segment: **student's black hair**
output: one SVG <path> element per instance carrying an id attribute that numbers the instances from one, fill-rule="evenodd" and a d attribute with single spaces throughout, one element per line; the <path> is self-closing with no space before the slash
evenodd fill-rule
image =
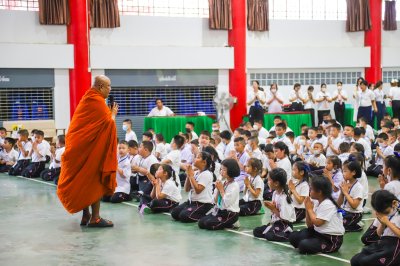
<path id="1" fill-rule="evenodd" d="M 190 125 L 194 128 L 195 127 L 195 123 L 191 121 L 187 121 L 186 124 Z"/>
<path id="2" fill-rule="evenodd" d="M 332 124 L 331 127 L 331 128 L 335 128 L 339 130 L 340 131 L 341 130 L 341 126 L 337 123 L 336 122 Z"/>
<path id="3" fill-rule="evenodd" d="M 292 165 L 295 165 L 300 172 L 302 171 L 304 172 L 303 177 L 303 181 L 308 183 L 309 181 L 309 173 L 311 172 L 311 168 L 310 168 L 309 164 L 303 161 L 297 161 Z"/>
<path id="4" fill-rule="evenodd" d="M 40 135 L 38 136 L 44 137 L 44 132 L 41 130 L 37 130 L 33 133 L 36 135 Z"/>
<path id="5" fill-rule="evenodd" d="M 29 136 L 29 134 L 28 130 L 24 129 L 20 129 L 18 132 L 19 135 L 27 137 Z"/>
<path id="6" fill-rule="evenodd" d="M 397 143 L 394 147 L 394 151 L 399 152 L 400 152 L 400 143 Z"/>
<path id="7" fill-rule="evenodd" d="M 143 132 L 142 136 L 145 136 L 151 139 L 153 138 L 153 134 L 149 131 L 145 131 L 147 132 Z"/>
<path id="8" fill-rule="evenodd" d="M 251 136 L 248 140 L 249 141 L 251 141 L 257 144 L 258 147 L 259 141 L 258 137 Z"/>
<path id="9" fill-rule="evenodd" d="M 180 136 L 184 137 L 185 140 L 189 140 L 189 139 L 191 135 L 191 133 L 189 136 L 189 133 L 181 133 Z"/>
<path id="10" fill-rule="evenodd" d="M 128 147 L 131 148 L 138 148 L 138 144 L 137 141 L 133 140 L 129 140 L 128 143 Z"/>
<path id="11" fill-rule="evenodd" d="M 259 86 L 260 85 L 258 80 L 252 80 L 251 84 L 252 83 L 254 82 Z"/>
<path id="12" fill-rule="evenodd" d="M 275 131 L 277 127 L 278 129 L 278 127 L 283 129 L 284 130 L 288 129 L 287 128 L 286 124 L 284 122 L 280 122 L 282 123 L 278 123 L 275 127 Z"/>
<path id="13" fill-rule="evenodd" d="M 209 131 L 205 130 L 204 130 L 200 132 L 200 135 L 204 135 L 209 137 L 207 138 L 211 138 L 211 133 Z"/>
<path id="14" fill-rule="evenodd" d="M 126 119 L 122 121 L 128 123 L 132 126 L 132 120 L 130 119 Z"/>
<path id="15" fill-rule="evenodd" d="M 286 132 L 285 135 L 289 138 L 294 138 L 295 137 L 294 132 L 290 131 L 291 132 Z"/>
<path id="16" fill-rule="evenodd" d="M 328 178 L 323 176 L 312 176 L 311 179 L 310 186 L 314 192 L 321 192 L 322 196 L 326 199 L 328 199 L 335 205 L 337 209 L 341 209 L 340 208 L 336 201 L 333 199 L 332 194 L 332 189 L 333 191 L 332 185 Z"/>
<path id="17" fill-rule="evenodd" d="M 220 135 L 221 139 L 225 139 L 230 140 L 232 136 L 232 134 L 227 130 L 225 130 L 221 132 Z"/>
<path id="18" fill-rule="evenodd" d="M 273 147 L 274 149 L 274 145 L 272 144 L 266 144 L 264 148 L 264 152 L 268 153 L 266 152 L 272 152 L 273 153 L 274 152 Z"/>
<path id="19" fill-rule="evenodd" d="M 164 103 L 163 99 L 159 98 L 156 98 L 155 103 L 157 103 L 157 101 L 162 101 L 160 102 Z"/>
<path id="20" fill-rule="evenodd" d="M 384 133 L 380 133 L 377 137 L 378 140 L 378 138 L 384 140 L 385 141 L 389 139 L 388 134 Z"/>
<path id="21" fill-rule="evenodd" d="M 270 132 L 269 130 L 269 134 L 268 138 L 272 138 L 272 139 L 276 137 L 276 131 L 275 130 L 271 130 Z"/>
<path id="22" fill-rule="evenodd" d="M 190 142 L 190 143 L 197 146 L 199 145 L 199 140 L 197 139 L 193 140 Z"/>
<path id="23" fill-rule="evenodd" d="M 214 172 L 215 170 L 215 163 L 212 158 L 212 155 L 208 152 L 203 150 L 203 151 L 199 153 L 203 161 L 206 161 L 206 165 L 205 170 L 209 170 L 212 173 L 213 177 L 213 182 L 217 181 L 216 180 L 216 177 Z"/>
<path id="24" fill-rule="evenodd" d="M 381 126 L 384 127 L 391 129 L 394 127 L 394 123 L 391 121 L 389 121 L 383 124 L 385 125 Z"/>
<path id="25" fill-rule="evenodd" d="M 326 83 L 322 83 L 321 85 L 321 89 L 323 86 L 327 87 L 327 84 Z"/>
<path id="26" fill-rule="evenodd" d="M 6 128 L 2 127 L 0 127 L 0 131 L 5 131 L 6 132 L 7 131 Z"/>
<path id="27" fill-rule="evenodd" d="M 314 91 L 314 88 L 311 84 L 307 89 L 307 91 Z"/>
<path id="28" fill-rule="evenodd" d="M 117 143 L 119 144 L 126 145 L 128 148 L 128 144 L 127 141 L 123 140 L 121 140 Z"/>
<path id="29" fill-rule="evenodd" d="M 299 83 L 295 83 L 293 87 L 293 89 L 298 88 L 296 87 L 301 87 L 301 84 Z"/>
<path id="30" fill-rule="evenodd" d="M 276 117 L 275 115 L 273 120 L 277 119 L 282 120 L 282 117 L 280 115 L 276 115 Z"/>
<path id="31" fill-rule="evenodd" d="M 386 157 L 385 156 L 384 163 L 386 167 L 391 169 L 392 173 L 392 179 L 400 179 L 400 154 L 397 152 L 396 151 L 394 155 L 390 155 Z"/>
<path id="32" fill-rule="evenodd" d="M 156 134 L 156 137 L 157 141 L 162 142 L 164 142 L 164 137 L 161 133 L 157 133 L 159 134 Z"/>
<path id="33" fill-rule="evenodd" d="M 396 140 L 398 135 L 396 130 L 390 130 L 388 133 L 389 135 L 396 138 Z"/>
<path id="34" fill-rule="evenodd" d="M 251 136 L 251 132 L 248 130 L 244 130 L 243 135 L 247 137 L 248 138 L 252 137 Z"/>
<path id="35" fill-rule="evenodd" d="M 379 88 L 382 84 L 383 86 L 383 82 L 380 80 L 376 82 L 375 87 L 375 88 Z"/>
<path id="36" fill-rule="evenodd" d="M 32 135 L 34 135 L 38 129 L 32 129 L 31 132 Z"/>
<path id="37" fill-rule="evenodd" d="M 354 132 L 354 126 L 349 124 L 348 124 L 344 126 L 344 128 L 347 127 L 351 128 Z"/>
<path id="38" fill-rule="evenodd" d="M 359 117 L 358 120 L 360 123 L 361 121 L 367 123 L 368 122 L 366 118 L 364 117 Z"/>
<path id="39" fill-rule="evenodd" d="M 270 91 L 271 89 L 275 84 L 276 90 L 278 90 L 278 84 L 274 82 L 270 84 Z"/>
<path id="40" fill-rule="evenodd" d="M 211 155 L 214 162 L 221 162 L 221 158 L 220 160 L 217 150 L 213 147 L 209 145 L 209 146 L 204 147 L 203 150 L 203 151 L 207 152 Z"/>
<path id="41" fill-rule="evenodd" d="M 332 156 L 327 156 L 327 160 L 331 161 L 333 165 L 334 169 L 341 169 L 342 165 L 342 161 L 341 160 L 338 156 L 334 155 L 330 155 Z"/>
<path id="42" fill-rule="evenodd" d="M 177 148 L 180 149 L 183 145 L 185 141 L 183 137 L 179 135 L 175 135 L 173 139 L 175 144 L 176 144 Z"/>
<path id="43" fill-rule="evenodd" d="M 345 167 L 352 172 L 355 172 L 354 178 L 358 179 L 361 178 L 362 172 L 362 167 L 360 163 L 356 159 L 354 156 L 350 155 L 348 160 L 347 160 L 343 163 L 343 167 Z"/>
<path id="44" fill-rule="evenodd" d="M 280 142 L 275 142 L 277 143 L 273 144 L 275 150 L 276 149 L 284 150 L 285 155 L 289 156 L 289 149 L 287 145 L 283 142 L 279 141 Z"/>
<path id="45" fill-rule="evenodd" d="M 153 144 L 152 141 L 142 141 L 142 143 L 141 143 L 145 149 L 147 149 L 150 153 L 152 152 L 154 147 L 153 148 Z"/>
<path id="46" fill-rule="evenodd" d="M 16 140 L 10 137 L 6 137 L 5 140 L 6 141 L 10 144 L 11 144 L 11 145 L 13 148 L 16 142 Z"/>
<path id="47" fill-rule="evenodd" d="M 255 119 L 254 121 L 255 123 L 259 123 L 259 124 L 263 125 L 263 120 L 261 119 Z"/>
<path id="48" fill-rule="evenodd" d="M 316 127 L 311 127 L 307 130 L 309 131 L 311 130 L 317 132 L 318 132 L 318 128 Z"/>
<path id="49" fill-rule="evenodd" d="M 286 195 L 286 200 L 288 204 L 291 204 L 292 202 L 292 198 L 291 198 L 287 184 L 287 174 L 285 170 L 281 168 L 273 168 L 269 173 L 269 177 L 272 181 L 280 183 L 279 184 L 279 185 L 283 190 L 283 191 Z"/>
<path id="50" fill-rule="evenodd" d="M 363 85 L 368 86 L 368 82 L 366 80 L 362 80 L 360 84 L 361 85 Z"/>
<path id="51" fill-rule="evenodd" d="M 354 159 L 359 162 L 363 170 L 364 168 L 365 170 L 365 157 L 364 152 L 354 152 L 349 155 L 350 160 L 351 159 L 355 158 Z M 358 144 L 362 146 L 362 149 L 364 149 L 364 148 L 361 144 L 357 143 L 353 143 L 356 144 Z"/>
<path id="52" fill-rule="evenodd" d="M 149 171 L 151 175 L 155 176 L 156 173 L 158 169 L 161 165 L 160 163 L 155 163 L 151 165 Z"/>
<path id="53" fill-rule="evenodd" d="M 245 141 L 243 137 L 238 137 L 234 139 L 235 144 L 237 142 L 243 143 L 241 144 L 246 145 Z"/>
<path id="54" fill-rule="evenodd" d="M 337 81 L 337 85 L 340 85 L 338 84 L 343 85 L 343 82 L 341 81 Z"/>
<path id="55" fill-rule="evenodd" d="M 360 127 L 355 127 L 354 130 L 354 136 L 361 136 L 362 132 Z"/>
<path id="56" fill-rule="evenodd" d="M 363 145 L 359 143 L 355 142 L 350 145 L 353 146 L 356 151 L 361 153 L 365 153 L 365 150 Z"/>
<path id="57" fill-rule="evenodd" d="M 262 160 L 260 160 L 256 158 L 250 158 L 247 162 L 247 164 L 253 168 L 253 169 L 257 170 L 257 174 L 261 174 L 262 172 L 263 165 L 261 161 Z"/>
<path id="58" fill-rule="evenodd" d="M 390 192 L 386 190 L 377 190 L 372 194 L 371 201 L 371 205 L 376 212 L 380 213 L 384 213 L 387 209 L 393 205 L 393 201 L 399 201 L 397 197 L 393 194 Z"/>
<path id="59" fill-rule="evenodd" d="M 338 148 L 340 152 L 340 153 L 344 153 L 349 152 L 350 148 L 350 144 L 346 142 L 341 142 L 343 143 L 340 143 Z"/>
<path id="60" fill-rule="evenodd" d="M 226 159 L 221 162 L 221 165 L 227 168 L 227 174 L 230 178 L 234 178 L 240 175 L 240 168 L 237 161 L 233 159 Z"/>
<path id="61" fill-rule="evenodd" d="M 57 138 L 59 142 L 60 143 L 65 145 L 65 135 L 58 135 Z"/>
<path id="62" fill-rule="evenodd" d="M 244 133 L 244 129 L 240 128 L 236 128 L 235 131 L 236 131 L 240 134 L 238 135 L 243 135 Z"/>
<path id="63" fill-rule="evenodd" d="M 176 186 L 178 187 L 178 184 L 176 180 L 176 174 L 172 167 L 170 165 L 166 164 L 160 164 L 160 167 L 162 167 L 163 171 L 167 173 L 168 179 L 170 179 L 172 177 Z"/>
<path id="64" fill-rule="evenodd" d="M 305 127 L 309 128 L 308 127 L 308 125 L 304 123 L 300 125 L 300 128 Z"/>

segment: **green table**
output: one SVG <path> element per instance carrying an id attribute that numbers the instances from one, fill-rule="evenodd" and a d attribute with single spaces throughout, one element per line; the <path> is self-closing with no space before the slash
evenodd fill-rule
<path id="1" fill-rule="evenodd" d="M 354 110 L 353 105 L 349 104 L 346 104 L 345 107 L 345 115 L 344 122 L 345 120 L 345 125 L 351 125 L 355 126 L 356 125 L 356 121 L 353 121 Z M 391 106 L 387 106 L 386 109 L 387 113 L 393 116 L 393 111 Z M 377 129 L 377 123 L 375 118 L 374 124 L 374 128 Z"/>
<path id="2" fill-rule="evenodd" d="M 274 125 L 273 121 L 275 116 L 281 116 L 282 120 L 286 120 L 287 124 L 293 131 L 296 136 L 300 135 L 301 133 L 301 125 L 304 124 L 308 125 L 310 128 L 312 125 L 311 120 L 311 116 L 309 113 L 305 112 L 288 112 L 286 113 L 268 113 L 264 114 L 264 127 L 268 130 Z M 244 116 L 244 121 L 248 121 L 248 116 L 246 116 L 245 118 Z"/>
<path id="3" fill-rule="evenodd" d="M 212 124 L 215 119 L 208 116 L 174 116 L 170 117 L 145 117 L 144 122 L 144 128 L 146 131 L 150 128 L 154 129 L 156 133 L 162 133 L 166 142 L 170 142 L 171 139 L 180 132 L 186 132 L 185 127 L 186 123 L 190 121 L 195 124 L 195 132 L 199 135 L 201 131 L 206 130 L 211 132 L 212 128 Z"/>

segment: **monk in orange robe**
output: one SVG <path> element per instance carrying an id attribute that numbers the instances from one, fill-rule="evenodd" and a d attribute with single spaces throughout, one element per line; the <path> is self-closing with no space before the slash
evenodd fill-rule
<path id="1" fill-rule="evenodd" d="M 58 183 L 57 194 L 60 200 L 67 211 L 71 213 L 83 212 L 81 223 L 82 226 L 95 227 L 109 227 L 114 226 L 112 222 L 100 217 L 100 199 L 105 195 L 112 195 L 116 186 L 117 154 L 117 139 L 115 117 L 118 112 L 118 105 L 116 104 L 110 108 L 106 105 L 105 100 L 108 96 L 111 90 L 111 84 L 109 79 L 105 76 L 97 76 L 93 85 L 85 94 L 81 100 L 74 114 L 67 133 L 65 151 L 62 157 L 62 168 Z M 90 205 L 92 213 L 88 210 Z"/>

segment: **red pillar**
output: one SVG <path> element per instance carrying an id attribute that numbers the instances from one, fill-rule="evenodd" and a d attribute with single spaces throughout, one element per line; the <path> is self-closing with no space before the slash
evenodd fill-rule
<path id="1" fill-rule="evenodd" d="M 86 90 L 90 88 L 91 82 L 91 74 L 89 70 L 89 26 L 88 7 L 87 0 L 69 0 L 70 16 L 70 23 L 67 27 L 67 38 L 68 44 L 74 44 L 74 68 L 69 70 L 70 102 L 70 113 L 71 119 L 80 100 L 86 91 Z"/>
<path id="2" fill-rule="evenodd" d="M 237 103 L 230 112 L 230 125 L 233 130 L 238 127 L 242 121 L 242 117 L 247 114 L 246 103 L 247 94 L 246 91 L 247 84 L 246 79 L 246 0 L 232 0 L 232 21 L 233 27 L 228 33 L 228 42 L 230 46 L 234 48 L 234 69 L 229 71 L 229 90 L 232 95 L 237 98 Z"/>
<path id="3" fill-rule="evenodd" d="M 382 0 L 369 0 L 370 5 L 371 25 L 372 25 L 371 30 L 365 31 L 365 35 L 364 39 L 366 47 L 370 47 L 371 51 L 370 56 L 370 67 L 365 68 L 365 78 L 368 82 L 372 83 L 376 83 L 377 81 L 382 79 L 381 54 L 381 49 L 382 23 Z"/>

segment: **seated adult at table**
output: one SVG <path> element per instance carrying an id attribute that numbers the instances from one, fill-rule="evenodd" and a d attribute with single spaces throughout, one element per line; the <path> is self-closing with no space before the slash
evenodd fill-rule
<path id="1" fill-rule="evenodd" d="M 265 104 L 265 93 L 259 89 L 259 82 L 257 81 L 253 81 L 252 84 L 252 89 L 248 95 L 247 105 L 250 107 L 249 112 L 249 120 L 252 125 L 256 119 L 257 120 L 263 119 L 264 111 L 262 106 Z"/>
<path id="2" fill-rule="evenodd" d="M 272 83 L 270 87 L 270 91 L 268 92 L 266 92 L 266 103 L 268 106 L 268 113 L 278 113 L 282 112 L 282 105 L 284 101 L 282 100 L 282 96 L 278 91 L 278 87 L 276 83 Z"/>
<path id="3" fill-rule="evenodd" d="M 269 131 L 269 132 L 273 131 L 274 132 L 276 131 L 275 128 L 276 125 L 280 123 L 284 122 L 281 117 L 282 116 L 277 115 L 279 116 L 275 116 L 274 118 L 274 122 L 273 120 L 274 125 Z M 287 123 L 286 122 L 286 127 L 287 125 L 285 133 L 288 132 L 293 132 L 293 130 L 292 129 L 288 127 Z"/>
<path id="4" fill-rule="evenodd" d="M 163 100 L 159 98 L 155 100 L 156 106 L 157 107 L 154 107 L 148 115 L 148 117 L 152 117 L 156 116 L 158 117 L 173 116 L 174 114 L 172 110 L 166 106 L 164 106 L 163 101 Z"/>

